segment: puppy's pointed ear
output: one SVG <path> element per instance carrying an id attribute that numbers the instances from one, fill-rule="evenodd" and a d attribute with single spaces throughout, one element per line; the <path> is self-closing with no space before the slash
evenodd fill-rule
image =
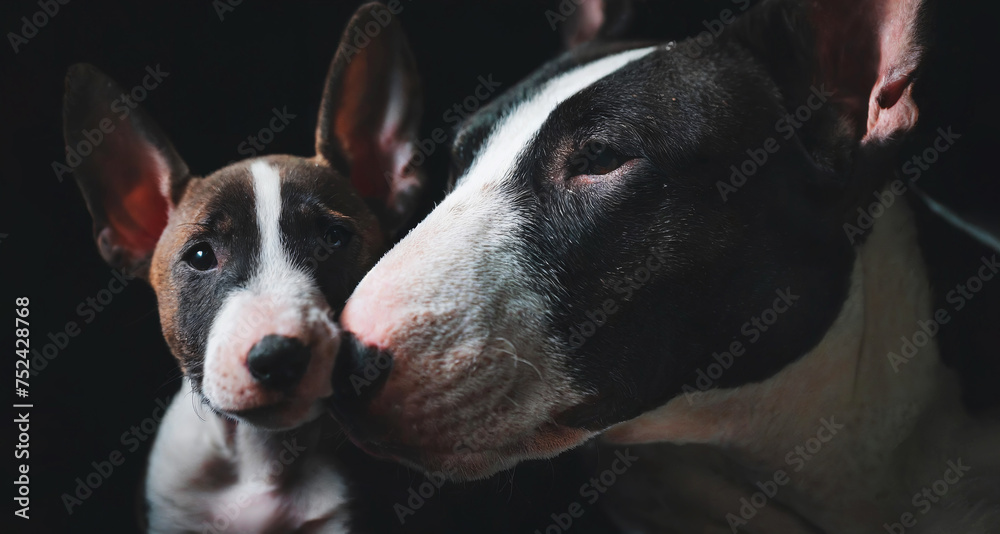
<path id="1" fill-rule="evenodd" d="M 384 5 L 371 3 L 360 7 L 349 22 L 328 73 L 318 123 L 316 141 L 317 153 L 350 177 L 353 185 L 377 214 L 387 235 L 391 235 L 403 225 L 414 212 L 424 180 L 421 173 L 410 164 L 415 149 L 422 110 L 422 95 L 416 64 L 400 22 Z"/>
<path id="2" fill-rule="evenodd" d="M 101 256 L 113 266 L 140 276 L 146 276 L 152 253 L 167 222 L 169 213 L 179 199 L 190 177 L 188 168 L 158 126 L 139 107 L 131 107 L 123 97 L 127 94 L 116 83 L 96 68 L 87 64 L 76 64 L 69 69 L 65 84 L 64 107 L 64 134 L 68 163 L 74 164 L 74 173 L 93 219 L 93 231 Z"/>
<path id="3" fill-rule="evenodd" d="M 919 113 L 913 98 L 913 85 L 924 54 L 923 5 L 922 0 L 769 0 L 754 8 L 738 21 L 736 33 L 767 67 L 791 105 L 801 105 L 818 90 L 833 93 L 831 100 L 850 123 L 856 138 L 864 145 L 883 145 L 899 139 L 914 128 Z"/>

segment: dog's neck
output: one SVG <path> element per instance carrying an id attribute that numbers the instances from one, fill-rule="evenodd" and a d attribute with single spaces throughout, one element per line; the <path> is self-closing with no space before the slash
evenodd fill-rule
<path id="1" fill-rule="evenodd" d="M 241 482 L 249 482 L 276 487 L 283 487 L 291 480 L 299 476 L 303 467 L 300 462 L 295 462 L 303 449 L 316 450 L 323 428 L 323 420 L 313 420 L 295 429 L 286 431 L 273 431 L 254 427 L 248 424 L 227 421 L 227 447 L 237 468 Z"/>
<path id="2" fill-rule="evenodd" d="M 858 252 L 848 296 L 839 315 L 825 337 L 813 350 L 766 381 L 727 390 L 712 390 L 692 399 L 681 395 L 660 408 L 611 429 L 605 437 L 617 443 L 691 443 L 715 446 L 742 469 L 750 482 L 774 480 L 779 469 L 787 475 L 788 482 L 780 488 L 778 499 L 808 521 L 825 526 L 862 524 L 879 527 L 893 516 L 887 510 L 913 511 L 909 502 L 914 493 L 941 477 L 949 459 L 957 461 L 961 436 L 971 426 L 960 405 L 956 375 L 942 365 L 933 339 L 903 364 L 889 360 L 890 352 L 901 356 L 901 335 L 911 339 L 920 329 L 918 322 L 933 318 L 929 281 L 918 245 L 912 211 L 899 201 L 879 219 L 867 241 Z M 741 503 L 733 502 L 734 513 Z"/>

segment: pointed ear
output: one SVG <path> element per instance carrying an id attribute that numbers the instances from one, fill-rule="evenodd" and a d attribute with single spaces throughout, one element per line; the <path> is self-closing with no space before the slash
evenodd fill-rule
<path id="1" fill-rule="evenodd" d="M 834 88 L 857 92 L 852 97 L 860 106 L 852 111 L 860 124 L 865 124 L 863 143 L 882 143 L 901 136 L 915 127 L 919 110 L 913 99 L 913 83 L 924 53 L 921 17 L 922 0 L 850 0 L 817 2 L 811 16 L 816 35 L 821 78 L 833 80 Z M 854 51 L 849 47 L 852 42 L 857 43 Z"/>
<path id="2" fill-rule="evenodd" d="M 386 234 L 391 235 L 402 226 L 414 212 L 424 180 L 421 173 L 409 163 L 414 155 L 422 109 L 422 94 L 415 61 L 400 22 L 384 5 L 371 3 L 360 7 L 349 22 L 328 73 L 318 123 L 316 141 L 317 153 L 350 176 L 353 185 L 379 217 Z"/>
<path id="3" fill-rule="evenodd" d="M 126 93 L 111 79 L 90 64 L 76 64 L 69 69 L 65 84 L 64 107 L 64 134 L 68 163 L 73 167 L 77 181 L 93 219 L 93 230 L 101 256 L 113 266 L 144 277 L 147 273 L 149 261 L 167 221 L 169 213 L 179 199 L 189 179 L 189 170 L 157 125 L 141 109 L 130 107 L 123 98 Z"/>
<path id="4" fill-rule="evenodd" d="M 576 7 L 571 13 L 566 16 L 562 24 L 562 36 L 564 49 L 570 49 L 596 39 L 615 39 L 622 38 L 630 25 L 635 12 L 634 5 L 635 0 L 576 0 L 572 3 L 566 2 L 560 3 L 559 10 L 563 9 L 564 5 Z M 546 13 L 551 23 L 562 20 L 559 14 L 552 11 Z"/>
<path id="5" fill-rule="evenodd" d="M 914 128 L 919 113 L 913 98 L 913 85 L 924 54 L 922 0 L 770 0 L 749 11 L 739 22 L 737 33 L 769 69 L 788 99 L 795 104 L 801 104 L 813 88 L 822 88 L 834 94 L 831 98 L 845 118 L 849 119 L 857 139 L 864 145 L 878 145 L 897 140 Z"/>

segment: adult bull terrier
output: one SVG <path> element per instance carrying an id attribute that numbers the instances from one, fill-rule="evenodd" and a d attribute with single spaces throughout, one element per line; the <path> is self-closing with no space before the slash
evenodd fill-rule
<path id="1" fill-rule="evenodd" d="M 919 117 L 913 92 L 925 50 L 921 2 L 915 0 L 763 1 L 733 21 L 735 9 L 719 15 L 728 26 L 713 39 L 666 44 L 588 41 L 544 66 L 462 124 L 452 146 L 454 188 L 434 211 L 377 263 L 352 294 L 340 318 L 346 331 L 334 370 L 331 409 L 365 450 L 460 479 L 480 478 L 530 458 L 552 457 L 597 436 L 619 444 L 648 444 L 640 455 L 653 458 L 643 474 L 610 488 L 621 524 L 644 531 L 697 532 L 939 532 L 942 524 L 970 533 L 1000 529 L 996 417 L 967 415 L 960 402 L 958 378 L 938 357 L 931 292 L 910 205 L 899 197 L 896 151 Z M 375 361 L 385 370 L 357 395 L 357 376 Z M 602 26 L 600 11 L 580 9 L 596 21 L 571 26 L 592 33 Z M 995 255 L 982 257 L 983 284 L 998 273 Z M 901 337 L 921 348 L 902 357 Z"/>

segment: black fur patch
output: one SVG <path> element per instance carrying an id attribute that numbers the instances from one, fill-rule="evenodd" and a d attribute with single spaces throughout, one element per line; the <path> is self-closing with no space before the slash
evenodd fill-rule
<path id="1" fill-rule="evenodd" d="M 229 294 L 245 285 L 255 270 L 260 250 L 260 234 L 257 223 L 252 178 L 245 165 L 224 169 L 204 179 L 202 186 L 211 189 L 212 195 L 201 211 L 202 219 L 185 223 L 197 227 L 184 244 L 177 249 L 172 261 L 169 284 L 177 296 L 176 336 L 171 336 L 178 342 L 171 347 L 182 362 L 196 388 L 201 386 L 202 366 L 210 332 L 216 316 Z M 218 268 L 208 271 L 197 271 L 184 261 L 185 254 L 193 247 L 202 243 L 209 244 L 218 259 Z"/>

